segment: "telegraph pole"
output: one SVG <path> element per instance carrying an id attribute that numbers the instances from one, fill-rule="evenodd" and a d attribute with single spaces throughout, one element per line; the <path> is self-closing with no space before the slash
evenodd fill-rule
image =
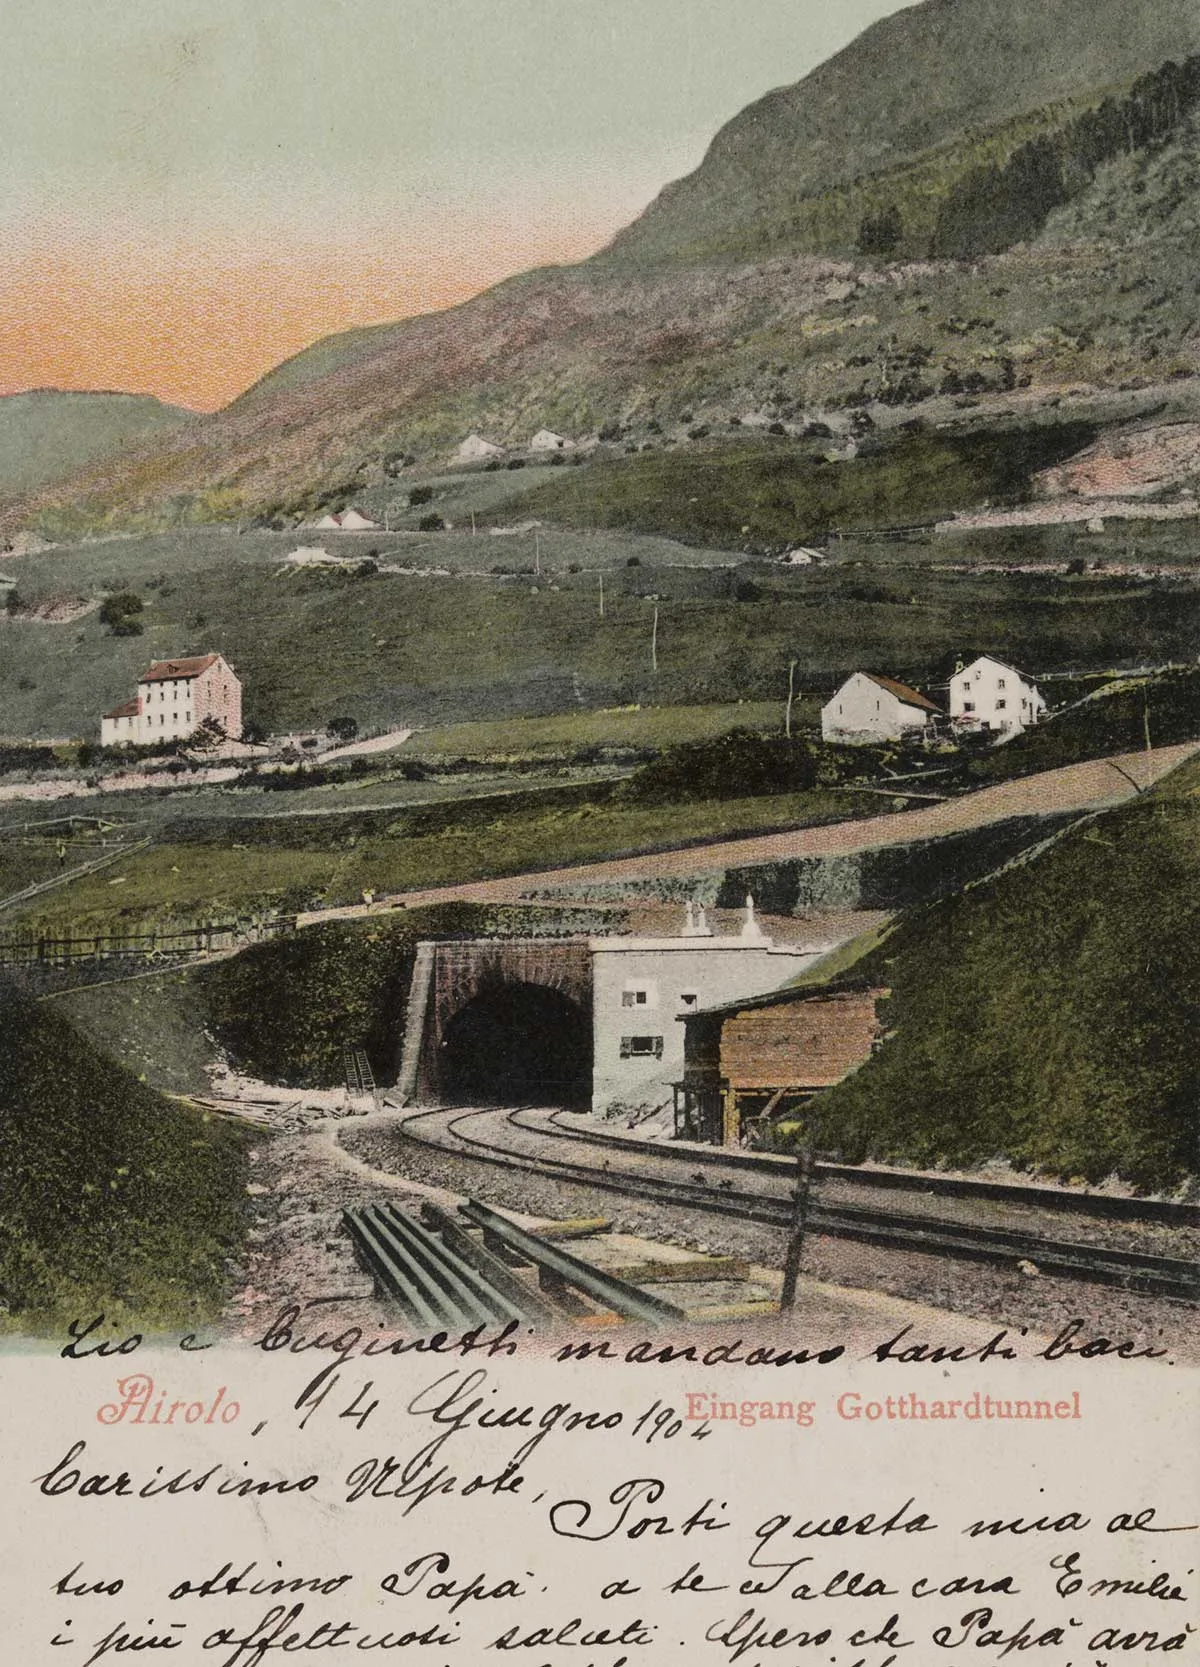
<path id="1" fill-rule="evenodd" d="M 605 615 L 604 578 L 602 571 L 599 576 L 599 616 L 602 620 Z"/>
<path id="2" fill-rule="evenodd" d="M 788 691 L 785 718 L 785 737 L 790 740 L 792 733 L 792 718 L 794 699 L 794 677 L 797 661 L 793 659 L 789 662 L 788 685 Z"/>
<path id="3" fill-rule="evenodd" d="M 652 671 L 658 673 L 658 639 L 659 609 L 656 603 L 654 610 L 652 629 L 651 649 Z"/>
<path id="4" fill-rule="evenodd" d="M 810 1206 L 815 1154 L 811 1132 L 807 1131 L 797 1155 L 797 1166 L 790 1235 L 785 1261 L 780 1302 L 780 1312 L 794 1309 L 806 1228 Z"/>

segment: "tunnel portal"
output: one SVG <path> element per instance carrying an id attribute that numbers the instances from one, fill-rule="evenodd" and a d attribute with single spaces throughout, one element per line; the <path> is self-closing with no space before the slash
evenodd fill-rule
<path id="1" fill-rule="evenodd" d="M 495 985 L 477 994 L 448 1021 L 441 1043 L 443 1097 L 451 1103 L 479 1105 L 584 1104 L 591 1097 L 591 1022 L 575 1001 L 554 989 L 523 983 Z"/>
<path id="2" fill-rule="evenodd" d="M 408 1004 L 398 1082 L 399 1092 L 409 1104 L 588 1104 L 591 1096 L 593 999 L 591 958 L 586 938 L 503 938 L 430 941 L 418 945 Z"/>

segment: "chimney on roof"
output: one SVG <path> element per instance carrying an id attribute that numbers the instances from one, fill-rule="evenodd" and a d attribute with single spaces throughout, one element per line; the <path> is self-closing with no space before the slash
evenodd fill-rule
<path id="1" fill-rule="evenodd" d="M 741 930 L 741 936 L 743 940 L 751 942 L 765 942 L 765 936 L 756 918 L 753 896 L 747 893 L 745 905 L 745 918 Z"/>

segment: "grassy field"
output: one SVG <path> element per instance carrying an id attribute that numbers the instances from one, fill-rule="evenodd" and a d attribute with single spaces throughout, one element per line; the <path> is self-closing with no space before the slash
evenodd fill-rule
<path id="1" fill-rule="evenodd" d="M 349 573 L 287 570 L 279 560 L 299 543 L 321 542 L 321 535 L 213 528 L 79 543 L 23 559 L 10 567 L 24 608 L 56 599 L 85 603 L 112 591 L 132 591 L 144 600 L 141 636 L 112 637 L 94 611 L 62 624 L 0 613 L 0 710 L 6 735 L 98 736 L 99 714 L 129 694 L 150 659 L 204 650 L 224 652 L 247 684 L 246 712 L 274 730 L 316 725 L 349 711 L 365 727 L 468 718 L 508 710 L 523 714 L 566 709 L 577 702 L 573 674 L 596 675 L 579 643 L 595 636 L 597 571 L 610 571 L 608 612 L 615 659 L 624 661 L 626 626 L 641 614 L 621 593 L 655 588 L 638 580 L 637 567 L 661 571 L 660 583 L 705 588 L 704 571 L 729 565 L 728 554 L 692 551 L 664 540 L 622 534 L 546 533 L 541 545 L 541 583 L 532 570 L 540 557 L 531 538 L 501 539 L 456 532 L 391 540 L 384 533 L 323 541 L 334 551 L 416 569 L 362 580 Z M 571 584 L 569 597 L 549 588 Z"/>
<path id="2" fill-rule="evenodd" d="M 142 1082 L 171 1095 L 207 1094 L 212 1089 L 207 1068 L 217 1057 L 217 1049 L 204 1027 L 204 1014 L 198 998 L 197 970 L 168 972 L 100 983 L 43 999 L 46 1010 L 66 1020 L 76 1032 Z"/>
<path id="3" fill-rule="evenodd" d="M 1168 1187 L 1200 1170 L 1196 1113 L 1198 1085 L 1195 1040 L 1200 1016 L 1200 765 L 1190 761 L 1148 795 L 1072 828 L 1047 849 L 954 897 L 913 913 L 833 982 L 888 989 L 880 1014 L 888 1039 L 863 1067 L 817 1101 L 824 1145 L 851 1155 L 958 1167 L 999 1157 L 1046 1174 L 1098 1182 L 1112 1173 L 1145 1188 Z"/>
<path id="4" fill-rule="evenodd" d="M 60 869 L 55 841 L 21 842 L 0 839 L 0 899 L 13 894 L 32 884 L 48 879 Z"/>
<path id="5" fill-rule="evenodd" d="M 793 496 L 810 477 L 860 482 L 852 491 L 887 517 L 913 510 L 894 501 L 892 477 L 906 480 L 905 446 L 932 446 L 928 435 L 900 436 L 872 467 L 888 480 L 853 475 L 857 464 L 804 465 L 748 447 L 708 465 L 703 447 L 553 472 L 555 490 L 584 495 L 575 510 L 590 513 L 612 470 L 644 495 L 664 471 L 706 525 L 679 528 L 688 535 L 727 533 L 738 553 L 625 530 L 544 529 L 538 542 L 454 533 L 354 540 L 354 550 L 446 571 L 372 574 L 283 571 L 277 561 L 301 535 L 212 529 L 78 544 L 12 563 L 25 604 L 60 597 L 94 601 L 107 590 L 132 590 L 144 600 L 141 636 L 113 637 L 93 611 L 62 624 L 0 613 L 0 704 L 5 732 L 17 735 L 96 737 L 99 713 L 128 695 L 149 659 L 209 648 L 225 653 L 245 682 L 247 715 L 275 731 L 323 724 L 350 715 L 363 730 L 410 725 L 441 731 L 452 725 L 587 714 L 632 705 L 657 708 L 782 701 L 793 659 L 801 692 L 823 699 L 849 670 L 867 666 L 916 682 L 943 674 L 955 654 L 988 649 L 1035 671 L 1191 657 L 1200 623 L 1200 589 L 1183 581 L 942 571 L 935 563 L 998 559 L 988 538 L 963 553 L 958 542 L 846 541 L 827 568 L 788 571 L 746 554 L 741 505 L 726 476 L 749 472 L 751 488 L 796 537 Z M 983 464 L 937 440 L 942 450 L 912 490 L 940 490 L 943 476 L 976 478 Z M 1011 458 L 988 464 L 998 479 L 1021 473 Z M 731 515 L 738 526 L 708 526 L 706 517 Z M 650 641 L 658 613 L 657 668 Z"/>
<path id="6" fill-rule="evenodd" d="M 591 577 L 564 573 L 552 584 L 507 580 L 303 575 L 280 581 L 266 564 L 217 565 L 155 595 L 142 638 L 112 638 L 92 614 L 75 628 L 0 620 L 0 701 L 11 729 L 48 735 L 93 732 L 97 713 L 130 688 L 149 658 L 192 646 L 222 650 L 246 684 L 246 711 L 273 730 L 353 715 L 363 729 L 404 723 L 436 726 L 639 704 L 669 707 L 783 699 L 793 659 L 801 692 L 826 697 L 848 671 L 865 666 L 918 682 L 950 669 L 955 654 L 987 649 L 1034 671 L 1190 658 L 1200 623 L 1200 590 L 1175 584 L 1030 575 L 966 574 L 849 565 L 798 574 L 762 565 L 741 570 L 731 595 L 729 572 L 686 578 L 689 594 L 680 594 L 679 570 L 625 569 L 628 589 L 609 597 L 601 620 Z M 652 663 L 652 629 L 657 612 L 657 670 Z"/>
<path id="7" fill-rule="evenodd" d="M 620 796 L 620 787 L 601 798 L 593 792 L 548 805 L 476 801 L 427 831 L 403 813 L 379 830 L 355 831 L 319 818 L 294 820 L 281 828 L 250 823 L 194 824 L 115 867 L 71 884 L 10 912 L 8 929 L 91 930 L 151 921 L 224 919 L 357 901 L 364 889 L 385 893 L 441 885 L 763 831 L 835 821 L 876 813 L 880 800 L 834 790 L 671 804 L 643 804 Z"/>
<path id="8" fill-rule="evenodd" d="M 854 531 L 936 521 L 985 501 L 1018 502 L 1029 496 L 1034 472 L 1086 446 L 1093 435 L 1087 425 L 1075 423 L 974 433 L 904 432 L 862 442 L 861 455 L 839 462 L 827 461 L 830 442 L 796 441 L 784 437 L 713 441 L 687 449 L 645 453 L 567 472 L 511 506 L 510 514 L 533 513 L 566 525 L 624 528 L 722 547 L 823 539 L 833 530 Z"/>
<path id="9" fill-rule="evenodd" d="M 3 1325 L 29 1332 L 62 1328 L 68 1320 L 103 1313 L 109 1322 L 155 1327 L 196 1327 L 214 1318 L 228 1286 L 226 1259 L 236 1254 L 244 1228 L 245 1132 L 164 1098 L 103 1054 L 53 1010 L 0 992 L 0 1023 L 5 1039 L 0 1059 L 0 1278 L 5 1306 Z"/>
<path id="10" fill-rule="evenodd" d="M 661 707 L 640 705 L 535 718 L 444 726 L 416 733 L 405 752 L 428 758 L 460 758 L 525 757 L 542 753 L 573 753 L 587 749 L 651 749 L 707 739 L 739 727 L 767 731 L 782 726 L 784 706 L 779 701 L 749 701 L 711 705 Z M 797 704 L 794 716 L 797 722 L 814 723 L 819 716 L 815 701 Z"/>

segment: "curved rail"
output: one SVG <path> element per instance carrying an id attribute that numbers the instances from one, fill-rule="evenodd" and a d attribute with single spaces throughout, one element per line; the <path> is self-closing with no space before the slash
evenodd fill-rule
<path id="1" fill-rule="evenodd" d="M 815 1166 L 815 1176 L 879 1190 L 891 1190 L 958 1199 L 1008 1203 L 1099 1220 L 1132 1221 L 1179 1227 L 1200 1227 L 1200 1203 L 1074 1192 L 1050 1186 L 992 1181 L 890 1169 L 878 1169 L 820 1161 Z M 544 1136 L 548 1131 L 545 1124 L 552 1124 L 557 1137 L 616 1147 L 649 1156 L 768 1173 L 792 1168 L 788 1155 L 733 1151 L 699 1143 L 661 1143 L 599 1130 L 571 1128 L 562 1121 L 570 1112 L 552 1111 L 543 1124 L 520 1121 L 520 1108 L 511 1115 L 513 1125 Z"/>
<path id="2" fill-rule="evenodd" d="M 845 1204 L 815 1202 L 808 1217 L 815 1232 L 892 1249 L 954 1257 L 1008 1267 L 1024 1263 L 1045 1274 L 1104 1284 L 1192 1303 L 1200 1301 L 1200 1266 L 1186 1259 L 1048 1238 L 1039 1234 Z M 534 1156 L 463 1131 L 461 1125 L 492 1112 L 475 1109 L 454 1113 L 440 1108 L 411 1114 L 401 1124 L 405 1137 L 426 1148 L 476 1158 L 496 1166 L 547 1176 L 664 1205 L 693 1209 L 780 1229 L 791 1225 L 791 1193 L 735 1189 L 731 1178 L 716 1186 L 641 1173 L 622 1172 L 546 1155 Z M 443 1117 L 450 1141 L 435 1139 L 413 1127 L 430 1117 Z M 780 1182 L 789 1179 L 782 1165 L 775 1166 Z M 513 1122 L 524 1107 L 508 1115 Z"/>

